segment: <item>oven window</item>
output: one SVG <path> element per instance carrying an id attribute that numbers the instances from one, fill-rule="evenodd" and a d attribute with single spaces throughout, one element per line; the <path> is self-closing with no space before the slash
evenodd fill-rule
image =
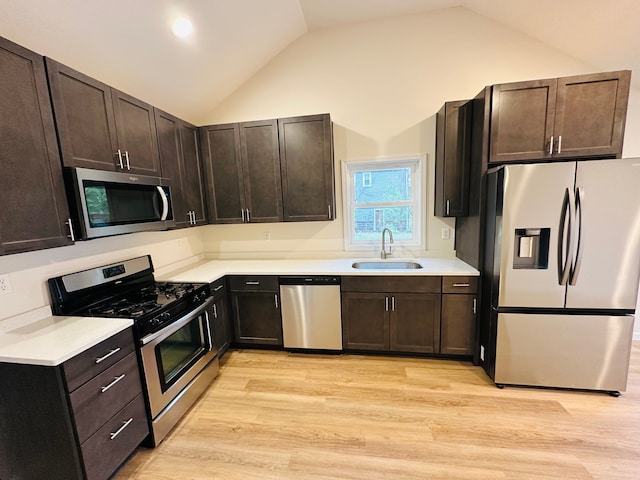
<path id="1" fill-rule="evenodd" d="M 187 371 L 199 358 L 205 354 L 207 350 L 201 326 L 201 317 L 197 317 L 180 329 L 165 339 L 156 346 L 156 358 L 158 362 L 159 371 L 161 382 L 163 392 L 179 379 L 182 373 Z"/>

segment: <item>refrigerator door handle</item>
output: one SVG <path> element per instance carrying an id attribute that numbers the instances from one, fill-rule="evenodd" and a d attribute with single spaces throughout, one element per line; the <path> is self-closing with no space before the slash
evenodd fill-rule
<path id="1" fill-rule="evenodd" d="M 558 263 L 558 269 L 559 285 L 566 285 L 569 279 L 571 268 L 570 260 L 573 256 L 573 234 L 572 236 L 573 220 L 575 217 L 573 193 L 571 189 L 566 188 L 562 206 L 559 229 L 557 257 Z"/>
<path id="2" fill-rule="evenodd" d="M 583 244 L 582 217 L 582 203 L 583 191 L 581 187 L 577 187 L 575 193 L 575 214 L 577 234 L 577 244 L 575 257 L 571 268 L 569 285 L 576 285 L 580 270 L 582 260 Z"/>

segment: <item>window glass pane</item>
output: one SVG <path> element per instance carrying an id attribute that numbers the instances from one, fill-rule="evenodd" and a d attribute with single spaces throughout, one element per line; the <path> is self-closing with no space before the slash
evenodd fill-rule
<path id="1" fill-rule="evenodd" d="M 413 235 L 413 208 L 410 206 L 395 206 L 393 207 L 358 207 L 354 209 L 355 226 L 354 241 L 367 241 L 371 240 L 380 241 L 381 237 L 381 233 L 384 228 L 389 228 L 393 233 L 394 237 L 394 241 L 412 239 Z"/>
<path id="2" fill-rule="evenodd" d="M 367 170 L 363 169 L 354 171 L 354 205 L 372 203 L 403 201 L 409 201 L 412 199 L 411 184 L 411 168 L 394 168 L 396 169 L 372 170 Z"/>

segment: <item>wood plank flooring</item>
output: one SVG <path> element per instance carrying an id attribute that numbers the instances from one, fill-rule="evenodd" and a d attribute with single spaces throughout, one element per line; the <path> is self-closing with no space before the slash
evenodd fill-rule
<path id="1" fill-rule="evenodd" d="M 311 480 L 360 479 L 545 480 L 558 479 L 637 480 L 640 476 L 640 342 L 634 342 L 627 390 L 619 399 L 598 393 L 522 388 L 497 389 L 482 370 L 467 362 L 346 355 L 336 356 L 296 354 L 268 351 L 232 351 L 226 355 L 218 378 L 162 444 L 154 449 L 140 448 L 114 478 L 118 480 L 235 479 L 307 479 Z"/>

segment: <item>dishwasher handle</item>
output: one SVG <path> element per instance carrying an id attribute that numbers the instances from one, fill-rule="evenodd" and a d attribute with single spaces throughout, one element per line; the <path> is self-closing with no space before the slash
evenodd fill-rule
<path id="1" fill-rule="evenodd" d="M 293 276 L 279 276 L 279 285 L 311 285 L 315 286 L 330 285 L 341 285 L 341 277 L 332 275 L 326 276 L 310 275 L 306 276 L 302 275 L 297 275 Z"/>

